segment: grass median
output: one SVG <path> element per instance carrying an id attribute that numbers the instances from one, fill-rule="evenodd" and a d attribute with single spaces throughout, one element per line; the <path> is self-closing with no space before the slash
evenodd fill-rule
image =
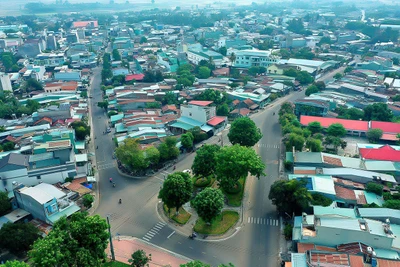
<path id="1" fill-rule="evenodd" d="M 164 211 L 166 216 L 176 222 L 181 225 L 183 225 L 187 223 L 191 216 L 191 214 L 187 212 L 184 208 L 180 207 L 179 211 L 178 215 L 174 214 L 176 213 L 176 209 L 174 208 L 170 209 L 170 213 L 168 215 L 168 209 L 166 205 L 163 205 Z"/>
<path id="2" fill-rule="evenodd" d="M 212 235 L 221 235 L 225 233 L 236 224 L 239 219 L 239 215 L 237 212 L 233 211 L 224 211 L 209 225 L 206 223 L 200 218 L 196 221 L 196 223 L 194 227 L 194 231 L 201 234 Z"/>
<path id="3" fill-rule="evenodd" d="M 241 178 L 237 181 L 240 185 L 239 192 L 233 193 L 229 193 L 223 190 L 224 193 L 228 201 L 228 205 L 230 206 L 237 207 L 241 206 L 244 193 L 245 182 L 246 180 L 245 178 Z"/>

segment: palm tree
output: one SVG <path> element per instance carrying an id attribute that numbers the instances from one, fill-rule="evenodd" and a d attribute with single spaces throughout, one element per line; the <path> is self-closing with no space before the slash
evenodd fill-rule
<path id="1" fill-rule="evenodd" d="M 236 57 L 235 53 L 232 52 L 229 57 L 229 59 L 233 65 L 234 61 L 235 63 Z"/>

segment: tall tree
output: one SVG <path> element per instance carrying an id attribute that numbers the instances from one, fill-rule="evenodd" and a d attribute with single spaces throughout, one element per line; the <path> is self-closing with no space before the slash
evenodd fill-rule
<path id="1" fill-rule="evenodd" d="M 193 144 L 194 138 L 192 133 L 188 132 L 186 133 L 181 135 L 181 143 L 184 148 L 189 149 L 193 148 Z"/>
<path id="2" fill-rule="evenodd" d="M 32 266 L 43 267 L 65 266 L 88 267 L 98 267 L 106 258 L 105 250 L 107 247 L 109 235 L 107 231 L 108 226 L 105 220 L 98 215 L 90 216 L 85 213 L 80 212 L 72 215 L 68 220 L 64 217 L 60 219 L 53 225 L 53 229 L 46 238 L 39 239 L 34 243 L 33 248 L 29 253 L 30 258 L 32 262 Z"/>
<path id="3" fill-rule="evenodd" d="M 239 118 L 234 121 L 231 126 L 228 136 L 229 139 L 232 144 L 238 144 L 242 146 L 246 146 L 250 147 L 255 145 L 262 137 L 262 134 L 260 130 L 251 119 L 247 117 L 242 117 L 244 118 Z"/>
<path id="4" fill-rule="evenodd" d="M 141 250 L 137 250 L 131 255 L 131 259 L 128 260 L 131 266 L 136 267 L 142 267 L 149 266 L 149 264 L 148 264 L 151 260 L 151 254 L 150 254 L 147 256 L 145 251 Z"/>
<path id="5" fill-rule="evenodd" d="M 305 186 L 305 181 L 301 181 L 294 179 L 289 181 L 283 180 L 278 180 L 274 182 L 271 186 L 270 191 L 268 197 L 277 208 L 278 212 L 283 213 L 285 212 L 291 216 L 295 213 L 297 215 L 301 214 L 302 211 L 307 208 L 311 199 L 311 195 L 307 190 Z"/>
<path id="6" fill-rule="evenodd" d="M 193 201 L 193 205 L 200 218 L 202 218 L 205 222 L 209 224 L 219 215 L 220 215 L 224 204 L 224 197 L 222 191 L 219 189 L 207 187 L 197 195 Z"/>
<path id="7" fill-rule="evenodd" d="M 122 163 L 127 166 L 133 171 L 137 171 L 146 169 L 148 167 L 149 163 L 146 159 L 146 158 L 142 150 L 138 141 L 138 139 L 130 138 L 128 138 L 123 141 L 123 144 L 119 145 L 116 150 L 115 152 L 118 159 Z"/>
<path id="8" fill-rule="evenodd" d="M 264 172 L 265 166 L 261 159 L 252 148 L 244 147 L 237 144 L 236 145 L 225 147 L 219 150 L 216 156 L 217 162 L 216 171 L 217 179 L 221 187 L 225 190 L 230 190 L 234 188 L 237 184 L 239 179 L 247 176 L 249 173 L 254 176 L 258 178 L 263 175 L 265 175 Z"/>
<path id="9" fill-rule="evenodd" d="M 192 169 L 194 174 L 199 175 L 205 177 L 210 175 L 214 173 L 216 168 L 217 162 L 216 155 L 219 150 L 220 150 L 220 146 L 214 144 L 212 145 L 205 144 L 205 145 L 200 148 L 196 150 L 196 154 L 195 158 L 193 162 Z"/>
<path id="10" fill-rule="evenodd" d="M 220 47 L 218 51 L 219 51 L 219 54 L 220 52 L 223 56 L 227 56 L 227 49 L 224 45 L 223 47 Z"/>
<path id="11" fill-rule="evenodd" d="M 160 153 L 160 159 L 164 161 L 176 158 L 179 154 L 180 153 L 178 148 L 176 147 L 177 141 L 178 140 L 174 137 L 170 137 L 172 136 L 165 138 L 164 142 L 163 142 L 159 145 L 158 149 Z"/>
<path id="12" fill-rule="evenodd" d="M 322 150 L 323 149 L 321 140 L 316 139 L 312 138 L 309 138 L 306 143 L 306 147 L 312 152 L 321 152 Z"/>
<path id="13" fill-rule="evenodd" d="M 327 134 L 333 136 L 337 137 L 341 137 L 345 136 L 347 132 L 343 125 L 339 123 L 333 123 L 335 124 L 331 124 L 327 129 Z"/>
<path id="14" fill-rule="evenodd" d="M 294 147 L 296 151 L 302 151 L 305 142 L 305 138 L 301 135 L 295 133 L 291 133 L 286 137 L 285 138 L 286 142 L 285 143 L 287 152 L 288 151 L 292 151 L 293 146 Z"/>
<path id="15" fill-rule="evenodd" d="M 0 216 L 2 216 L 6 214 L 10 211 L 12 207 L 11 202 L 8 196 L 8 193 L 6 192 L 0 192 Z"/>
<path id="16" fill-rule="evenodd" d="M 375 143 L 379 141 L 383 134 L 383 131 L 380 129 L 374 128 L 376 129 L 369 129 L 366 135 L 367 135 L 368 140 L 371 142 Z"/>
<path id="17" fill-rule="evenodd" d="M 283 116 L 283 115 L 288 113 L 290 114 L 294 114 L 294 107 L 293 103 L 289 102 L 284 102 L 281 106 L 280 110 L 279 111 L 279 116 Z"/>
<path id="18" fill-rule="evenodd" d="M 369 121 L 391 121 L 393 117 L 393 112 L 388 108 L 387 104 L 383 103 L 375 103 L 371 105 L 369 105 L 365 108 L 364 109 L 364 120 Z"/>
<path id="19" fill-rule="evenodd" d="M 18 254 L 23 252 L 27 252 L 30 248 L 33 243 L 40 237 L 38 229 L 32 224 L 28 223 L 5 223 L 0 230 L 0 247 L 8 250 L 12 253 Z"/>
<path id="20" fill-rule="evenodd" d="M 199 69 L 198 74 L 198 78 L 202 79 L 206 79 L 210 77 L 211 73 L 211 71 L 208 67 L 204 66 L 201 66 Z"/>
<path id="21" fill-rule="evenodd" d="M 177 173 L 170 174 L 164 182 L 162 187 L 159 193 L 159 197 L 169 209 L 174 208 L 176 209 L 176 214 L 179 214 L 179 210 L 183 204 L 189 201 L 192 195 L 193 187 L 192 181 L 190 175 L 187 173 L 179 172 L 175 172 Z"/>
<path id="22" fill-rule="evenodd" d="M 112 53 L 113 60 L 118 61 L 122 60 L 121 59 L 121 56 L 118 50 L 119 49 L 114 49 L 113 48 Z"/>
<path id="23" fill-rule="evenodd" d="M 313 134 L 322 132 L 322 128 L 323 129 L 320 123 L 321 122 L 315 121 L 310 123 L 309 123 L 307 127 L 311 132 Z"/>

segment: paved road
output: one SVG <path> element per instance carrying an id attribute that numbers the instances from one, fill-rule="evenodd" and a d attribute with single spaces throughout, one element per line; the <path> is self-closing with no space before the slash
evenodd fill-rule
<path id="1" fill-rule="evenodd" d="M 162 247 L 193 259 L 198 259 L 213 265 L 231 262 L 237 267 L 278 266 L 279 242 L 279 230 L 281 226 L 274 207 L 268 199 L 270 185 L 279 177 L 279 163 L 281 130 L 278 124 L 278 115 L 273 115 L 273 112 L 278 112 L 280 105 L 285 99 L 279 99 L 273 106 L 253 116 L 253 120 L 262 131 L 264 136 L 255 147 L 267 166 L 266 171 L 267 175 L 259 180 L 249 179 L 247 186 L 248 191 L 244 205 L 246 211 L 243 216 L 243 226 L 235 236 L 225 241 L 213 242 L 203 242 L 203 240 L 191 240 L 166 226 L 162 224 L 156 212 L 157 196 L 163 180 L 164 176 L 172 172 L 171 168 L 158 175 L 142 180 L 133 179 L 122 176 L 116 170 L 112 156 L 114 147 L 111 134 L 105 136 L 103 132 L 107 125 L 104 111 L 93 105 L 93 115 L 94 121 L 93 132 L 96 137 L 95 144 L 98 148 L 96 152 L 97 166 L 99 170 L 100 204 L 96 212 L 101 215 L 110 217 L 113 235 L 117 234 L 138 237 Z M 100 84 L 100 71 L 97 69 L 90 94 L 94 103 L 101 101 Z M 177 171 L 189 168 L 194 158 L 194 152 L 176 164 Z M 286 98 L 290 101 L 304 97 L 304 91 L 294 93 Z M 109 182 L 109 176 L 117 183 L 114 189 Z M 120 197 L 123 204 L 117 204 Z"/>

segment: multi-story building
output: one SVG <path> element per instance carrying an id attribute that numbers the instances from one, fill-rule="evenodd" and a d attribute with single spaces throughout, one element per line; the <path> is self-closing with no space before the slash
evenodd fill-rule
<path id="1" fill-rule="evenodd" d="M 63 64 L 65 61 L 65 57 L 63 53 L 41 53 L 43 54 L 38 54 L 35 59 L 34 62 L 35 65 L 49 67 L 55 67 L 63 65 Z"/>
<path id="2" fill-rule="evenodd" d="M 194 64 L 199 64 L 199 62 L 203 60 L 208 61 L 212 60 L 214 64 L 218 67 L 222 65 L 223 63 L 223 55 L 212 50 L 210 50 L 199 45 L 194 45 L 190 47 L 189 46 L 187 53 L 188 60 Z"/>
<path id="3" fill-rule="evenodd" d="M 8 91 L 12 92 L 13 91 L 12 88 L 11 81 L 8 74 L 2 73 L 0 73 L 0 92 L 3 93 L 4 91 Z"/>
<path id="4" fill-rule="evenodd" d="M 261 67 L 267 67 L 272 64 L 276 64 L 278 62 L 278 58 L 272 55 L 270 51 L 252 50 L 242 50 L 234 53 L 236 57 L 235 61 L 233 66 L 239 68 Z"/>

